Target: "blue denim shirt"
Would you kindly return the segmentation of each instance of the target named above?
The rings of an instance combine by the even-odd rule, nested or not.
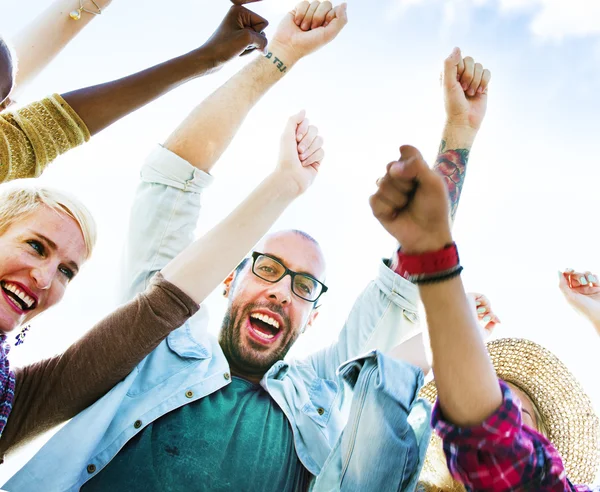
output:
[[[101,399],[74,418],[49,441],[4,487],[12,492],[49,491],[74,491],[101,470],[127,442],[148,424],[174,409],[201,398],[229,384],[231,378],[228,363],[215,337],[207,332],[207,314],[204,308],[185,324],[173,332],[120,383]],[[260,383],[282,409],[291,424],[298,457],[311,474],[318,475],[331,452],[338,442],[350,414],[351,392],[344,390],[344,383],[337,369],[345,362],[373,349],[387,350],[418,332],[417,288],[391,270],[381,261],[377,278],[369,284],[356,301],[336,343],[302,360],[278,361],[265,375]],[[124,271],[125,301],[144,289],[152,277],[192,241],[200,210],[200,193],[213,179],[169,151],[159,146],[150,156],[144,166],[132,211]]]

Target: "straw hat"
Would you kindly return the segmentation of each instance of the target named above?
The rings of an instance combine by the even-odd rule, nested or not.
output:
[[[540,345],[525,339],[505,338],[487,343],[488,352],[499,378],[516,386],[526,393],[536,406],[548,431],[548,438],[553,444],[562,458],[569,479],[576,484],[592,484],[600,464],[599,441],[600,436],[599,421],[595,413],[590,400],[576,379],[559,359]],[[420,396],[434,403],[438,395],[434,380],[422,387]]]

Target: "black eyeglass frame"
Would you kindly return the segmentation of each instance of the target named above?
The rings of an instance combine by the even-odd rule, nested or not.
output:
[[[278,259],[268,254],[254,251],[251,256],[253,261],[251,270],[253,274],[265,281],[271,283],[276,283],[280,281],[289,274],[291,278],[292,292],[298,297],[308,302],[316,303],[323,294],[329,290],[327,286],[317,279],[310,275],[305,273],[298,273],[291,270]],[[266,257],[281,265],[284,270],[283,274],[276,280],[269,280],[256,273],[254,269],[255,267],[256,259],[261,256]],[[294,280],[297,274],[298,275],[309,278],[323,287],[316,299],[312,300],[305,298],[297,293],[294,288]]]

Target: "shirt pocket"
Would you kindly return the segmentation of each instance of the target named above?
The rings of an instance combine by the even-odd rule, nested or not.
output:
[[[309,399],[301,408],[302,412],[309,417],[320,426],[323,427],[327,425],[332,414],[335,402],[338,397],[339,391],[339,386],[337,382],[331,380],[319,378],[315,378],[308,389],[308,395]]]

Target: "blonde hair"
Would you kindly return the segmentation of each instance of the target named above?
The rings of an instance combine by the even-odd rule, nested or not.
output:
[[[76,221],[82,233],[86,248],[86,261],[90,257],[96,242],[97,231],[95,222],[89,210],[76,198],[62,191],[43,186],[28,185],[25,179],[10,185],[0,187],[0,234],[4,233],[13,223],[32,213],[42,206],[46,206],[59,213],[65,214]]]

